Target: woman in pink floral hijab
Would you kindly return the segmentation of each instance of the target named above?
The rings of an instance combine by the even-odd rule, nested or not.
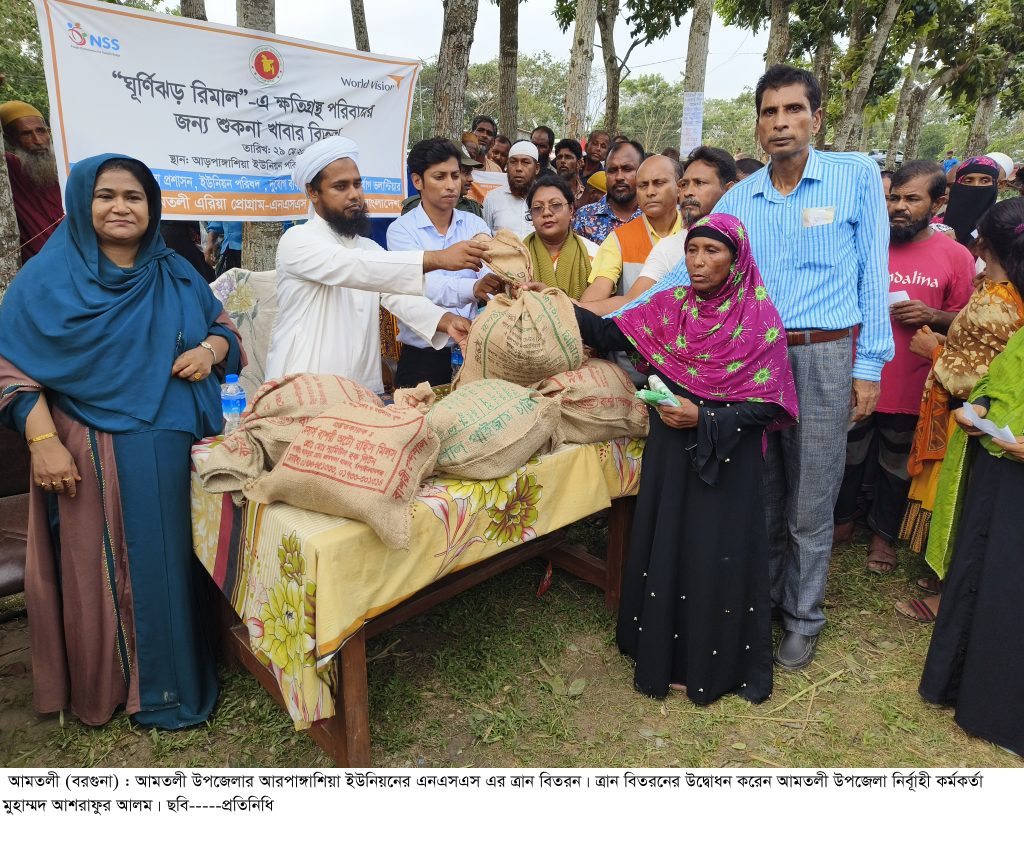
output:
[[[684,256],[679,265],[640,299],[606,320],[577,307],[577,316],[584,342],[602,351],[632,349],[646,359],[677,398],[680,406],[656,406],[647,443],[617,627],[619,649],[635,661],[634,687],[650,697],[665,697],[670,687],[683,691],[696,703],[707,705],[726,693],[735,693],[758,704],[772,691],[771,625],[767,538],[761,498],[765,428],[778,428],[797,420],[798,406],[786,349],[786,334],[761,280],[742,223],[729,215],[712,215],[697,222],[687,233]],[[689,286],[680,282],[683,265],[689,276]]]

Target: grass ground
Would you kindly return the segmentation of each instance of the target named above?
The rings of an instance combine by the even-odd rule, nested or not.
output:
[[[605,767],[1021,767],[1024,761],[990,744],[967,736],[953,722],[951,712],[922,702],[916,690],[932,627],[897,618],[892,603],[913,593],[913,580],[923,572],[917,558],[903,552],[899,570],[883,577],[864,571],[865,544],[859,541],[834,556],[827,600],[828,623],[815,660],[804,672],[776,671],[773,697],[758,707],[731,696],[702,709],[675,693],[662,703],[633,692],[631,665],[615,649],[613,624],[596,589],[558,572],[551,590],[538,599],[535,594],[544,568],[539,562],[523,565],[372,641],[369,669],[373,762],[374,766]],[[294,731],[288,718],[249,675],[222,671],[220,703],[207,726],[173,734],[135,729],[122,714],[101,730],[82,726],[73,716],[41,718],[33,714],[24,618],[0,624],[0,764],[7,766],[325,767],[331,763],[308,737]],[[602,532],[580,526],[578,536],[599,549]]]

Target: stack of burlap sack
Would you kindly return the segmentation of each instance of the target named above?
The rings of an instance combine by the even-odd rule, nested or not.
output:
[[[451,393],[439,402],[428,385],[395,391],[395,404],[387,407],[370,391],[342,377],[299,374],[268,382],[257,391],[238,431],[226,437],[197,468],[207,490],[236,492],[262,504],[280,500],[298,507],[366,522],[390,548],[408,547],[412,504],[420,483],[433,472],[473,480],[501,478],[564,441],[582,443],[647,434],[647,413],[626,373],[610,362],[586,358],[571,300],[558,289],[495,296],[474,323],[465,348],[465,361]],[[523,283],[530,277],[527,253],[525,271],[514,272],[515,259],[501,273]],[[515,250],[508,238],[499,234],[500,240]]]

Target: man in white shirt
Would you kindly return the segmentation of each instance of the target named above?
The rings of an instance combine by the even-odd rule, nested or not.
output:
[[[538,148],[532,143],[527,141],[519,141],[510,148],[507,166],[508,188],[497,188],[489,192],[484,201],[484,219],[492,234],[503,228],[509,229],[521,238],[533,231],[533,225],[529,217],[526,201],[527,193],[540,172]]]
[[[481,233],[490,235],[486,222],[474,214],[456,209],[462,189],[461,154],[451,141],[441,136],[417,142],[410,151],[407,163],[413,184],[420,195],[421,204],[399,218],[388,227],[387,236],[388,250],[442,250]],[[460,271],[435,271],[426,275],[425,296],[435,304],[469,320],[475,319],[478,303],[499,290],[502,284],[494,273],[465,269]],[[395,376],[395,387],[413,387],[425,380],[435,386],[450,383],[452,375],[450,346],[437,350],[406,323],[400,320],[397,340],[403,344]]]
[[[425,287],[424,274],[436,270],[479,270],[487,261],[485,246],[468,240],[439,251],[388,252],[364,235],[369,226],[358,163],[358,146],[349,138],[331,137],[311,145],[297,158],[292,180],[310,196],[313,212],[308,222],[291,228],[280,239],[277,256],[279,314],[272,333],[266,373],[268,379],[299,372],[342,375],[378,393],[383,392],[380,352],[379,310],[382,305],[437,349],[447,346],[450,338],[462,343],[468,333],[469,321],[422,298]]]

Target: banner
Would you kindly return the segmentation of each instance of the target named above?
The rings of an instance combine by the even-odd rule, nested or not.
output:
[[[50,104],[54,147],[63,189],[68,171],[78,160],[107,151],[133,155],[152,169],[163,192],[163,217],[170,219],[235,220],[280,220],[307,216],[308,200],[289,178],[297,153],[318,140],[340,133],[358,142],[364,191],[370,215],[397,216],[406,193],[405,157],[414,86],[421,65],[415,60],[368,54],[245,29],[81,0],[33,0],[39,23]]]
[[[480,170],[472,171],[473,180],[468,196],[482,205],[486,196],[493,190],[500,188],[508,189],[508,178],[506,173]]]
[[[702,144],[704,92],[685,92],[681,125],[680,156],[684,161],[693,149]]]

